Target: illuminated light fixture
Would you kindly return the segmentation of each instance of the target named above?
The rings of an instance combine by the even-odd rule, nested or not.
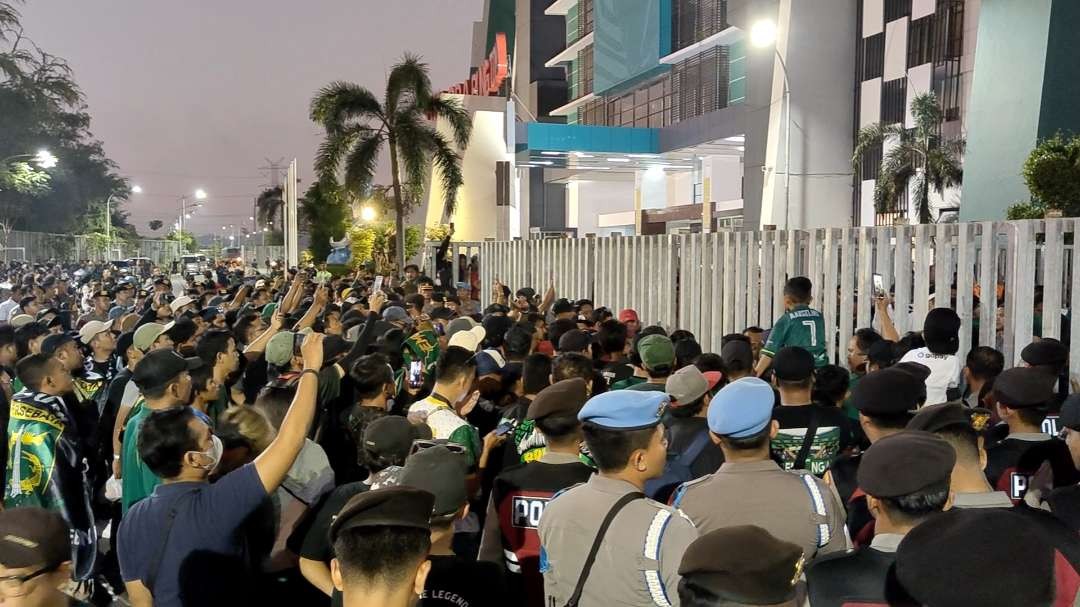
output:
[[[629,154],[628,156],[631,158],[645,158],[649,159],[658,157],[658,155],[654,154]]]
[[[745,137],[741,135],[737,136],[735,136],[724,138],[724,141],[734,142],[741,143],[745,141]]]
[[[133,193],[138,194],[142,193],[143,191],[142,187],[138,185],[133,185],[130,191]]]
[[[45,169],[54,168],[58,163],[58,159],[51,153],[47,150],[42,150],[38,151],[35,157],[35,162],[40,168]]]
[[[771,45],[776,41],[777,33],[777,26],[772,20],[763,20],[757,22],[752,26],[751,33],[751,39],[753,46],[760,48],[766,47]]]
[[[627,163],[631,162],[631,158],[608,158],[606,159],[608,162],[623,163]]]
[[[574,152],[574,156],[578,158],[594,158],[595,156],[581,152]]]
[[[688,170],[694,167],[687,165],[669,165],[664,167],[665,170]]]
[[[560,156],[565,155],[565,152],[549,151],[544,151],[540,153],[545,156]]]
[[[740,146],[736,148],[738,152],[743,152],[745,151],[745,147],[741,146]]]
[[[371,206],[363,206],[360,213],[361,219],[366,222],[370,222],[376,219],[376,210]]]
[[[194,194],[195,198],[199,200],[203,200],[207,198],[207,192],[200,188],[195,190]]]
[[[546,166],[550,166],[554,164],[554,162],[553,161],[545,160],[539,160],[541,161],[536,161],[535,164],[540,165]]]

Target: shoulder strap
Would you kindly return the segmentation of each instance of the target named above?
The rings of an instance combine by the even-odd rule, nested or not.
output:
[[[647,497],[642,492],[632,492],[621,497],[610,509],[603,520],[595,537],[578,579],[573,593],[567,602],[565,607],[577,607],[585,584],[589,575],[599,549],[610,525],[618,513],[630,502]]]
[[[803,442],[794,464],[794,469],[805,469],[806,461],[810,451],[817,432],[820,420],[820,411],[818,405],[812,403],[809,425],[804,436]]]
[[[147,589],[153,596],[154,592],[154,587],[160,567],[176,517],[182,504],[191,498],[196,491],[191,491],[176,499],[173,505],[168,512],[164,527],[164,533],[159,546],[148,566],[147,571],[147,578],[144,582]]]

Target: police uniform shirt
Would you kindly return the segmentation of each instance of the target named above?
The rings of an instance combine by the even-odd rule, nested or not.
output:
[[[771,460],[752,462],[725,462],[716,473],[684,484],[676,492],[672,504],[687,514],[702,534],[723,527],[752,524],[764,528],[777,538],[801,546],[808,560],[818,555],[847,550],[849,546],[844,509],[834,488],[804,471],[785,471]]]
[[[495,479],[490,498],[478,559],[498,563],[508,572],[507,581],[514,596],[522,597],[522,605],[542,607],[544,595],[543,579],[539,571],[540,543],[537,528],[548,503],[556,493],[587,481],[594,471],[575,455],[547,451],[537,461],[507,469]]]
[[[615,517],[604,538],[581,596],[580,604],[584,607],[615,605],[650,607],[667,607],[677,603],[678,570],[684,551],[698,536],[693,523],[676,509],[643,497],[628,504]],[[563,606],[572,594],[593,540],[606,514],[621,497],[639,489],[627,482],[596,475],[587,482],[558,495],[547,504],[539,526],[541,549],[540,569],[543,574],[546,604]]]
[[[1036,473],[1044,462],[1050,462],[1054,487],[1069,486],[1077,481],[1077,474],[1067,447],[1062,440],[1043,433],[1012,433],[1003,440],[987,449],[987,463],[985,471],[988,482],[997,490],[1006,492],[1011,499],[1016,503],[1023,499],[1031,476]]]
[[[898,534],[880,534],[875,536],[870,545],[850,554],[835,554],[818,559],[808,568],[806,575],[809,606],[814,607],[842,607],[853,604],[864,605],[888,605],[888,572],[895,562],[895,553],[903,536]]]

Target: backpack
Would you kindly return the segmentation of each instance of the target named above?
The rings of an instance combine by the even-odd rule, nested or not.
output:
[[[695,477],[691,469],[693,463],[708,445],[710,441],[708,430],[702,430],[687,446],[681,453],[669,453],[663,474],[656,478],[646,481],[645,492],[647,496],[659,502],[666,503],[671,493],[681,484],[695,479]]]

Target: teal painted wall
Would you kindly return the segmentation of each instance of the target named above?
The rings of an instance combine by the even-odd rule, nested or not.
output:
[[[594,0],[594,57],[595,63],[594,92],[611,94],[623,91],[642,81],[655,77],[670,69],[668,65],[660,64],[659,58],[670,53],[671,39],[671,0]]]
[[[1040,130],[1040,117],[1052,0],[982,0],[980,12],[974,74],[966,124],[968,135],[960,218],[965,221],[1004,219],[1007,208],[1016,202],[1028,200],[1030,195],[1020,175],[1023,163],[1035,144]]]
[[[1054,0],[1051,14],[1043,89],[1041,113],[1038,132],[1040,139],[1050,137],[1057,132],[1080,134],[1080,66],[1080,3],[1076,0]]]
[[[529,122],[527,126],[527,149],[537,151],[563,151],[632,153],[643,154],[654,154],[659,152],[659,130],[647,128],[613,127],[584,125]]]

